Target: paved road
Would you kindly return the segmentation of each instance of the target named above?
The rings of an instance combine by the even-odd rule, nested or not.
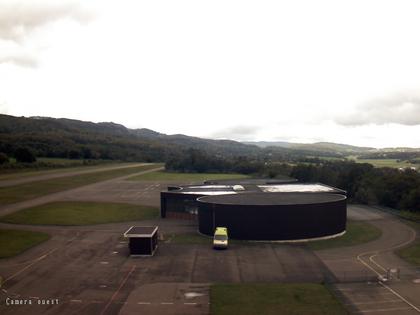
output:
[[[0,296],[0,314],[114,314],[135,314],[139,312],[147,314],[208,314],[208,283],[221,282],[290,282],[303,281],[320,283],[329,272],[316,256],[303,245],[252,245],[233,244],[228,251],[215,251],[208,245],[188,245],[168,243],[161,243],[154,258],[128,258],[127,242],[120,238],[122,234],[133,222],[102,226],[58,228],[50,227],[53,235],[51,240],[16,257],[0,261],[0,273],[5,279]],[[156,221],[141,222],[141,224],[157,224],[163,233],[184,232],[194,232],[197,226],[192,222],[161,219]],[[49,306],[42,305],[6,306],[6,297],[35,302],[39,300],[58,299],[60,304]],[[189,297],[184,293],[195,293],[197,296]]]
[[[0,180],[0,187],[4,187],[11,186],[33,182],[52,179],[56,178],[67,177],[84,174],[113,170],[125,168],[137,167],[146,164],[144,163],[129,163],[131,164],[124,163],[126,164],[111,165],[100,167],[86,167],[86,169],[72,171],[64,169],[60,171],[54,170],[54,172],[48,171],[49,173],[45,174],[36,175],[22,178],[14,179]]]
[[[344,248],[317,251],[316,254],[334,274],[340,283],[335,286],[342,298],[353,313],[403,314],[420,314],[420,285],[413,282],[420,277],[420,266],[416,267],[407,263],[394,254],[394,250],[404,246],[415,240],[416,236],[416,231],[393,216],[370,207],[353,205],[348,205],[348,217],[354,220],[366,221],[382,230],[382,234],[379,239],[365,244]],[[380,277],[387,277],[387,271],[394,268],[399,269],[399,280],[396,273],[393,280],[382,282],[376,281]]]
[[[206,245],[186,245],[167,243],[161,243],[155,258],[139,259],[128,258],[127,242],[120,236],[129,226],[137,224],[158,225],[163,234],[193,232],[197,229],[195,222],[169,219],[78,227],[17,226],[4,224],[0,226],[45,231],[52,233],[52,239],[14,258],[1,260],[0,273],[6,280],[0,294],[0,314],[128,314],[140,312],[146,314],[208,314],[208,283],[219,282],[319,282],[325,280],[335,283],[334,289],[353,314],[419,314],[416,309],[420,304],[420,285],[412,281],[420,277],[419,269],[409,265],[393,254],[393,250],[413,240],[416,232],[391,215],[366,207],[350,205],[348,215],[350,219],[367,221],[383,230],[381,238],[366,244],[352,247],[312,252],[304,245],[269,244],[245,245],[235,244],[227,251],[215,251]],[[122,201],[137,204],[159,205],[159,191],[163,189],[165,182],[143,181],[125,181],[130,175],[32,200],[29,206],[59,200],[81,200]],[[5,306],[6,297],[38,302],[59,299],[59,305]],[[384,274],[384,269],[400,268],[400,279],[382,283],[377,283],[378,274]],[[26,203],[0,208],[0,211],[15,211],[28,206]],[[187,298],[186,293],[197,293],[195,297]]]

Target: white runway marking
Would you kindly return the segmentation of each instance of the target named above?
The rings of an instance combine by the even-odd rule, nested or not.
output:
[[[75,303],[80,303],[83,301],[81,300],[70,300],[70,302]]]
[[[344,305],[364,305],[375,304],[392,303],[397,302],[401,302],[401,300],[397,300],[395,299],[393,300],[378,301],[368,302],[361,302],[347,303]]]
[[[394,311],[407,310],[412,308],[406,307],[404,308],[393,308],[381,309],[367,310],[363,311],[363,310],[358,312],[361,313],[365,313],[382,312],[387,312]]]
[[[419,313],[420,313],[420,309],[411,303],[406,299],[399,294],[395,291],[386,285],[381,282],[380,281],[380,285],[381,285],[387,289],[407,304],[412,308],[418,312]]]
[[[143,305],[149,305],[152,303],[148,302],[139,302],[136,304]]]
[[[175,303],[171,302],[161,302],[162,305],[172,305]]]

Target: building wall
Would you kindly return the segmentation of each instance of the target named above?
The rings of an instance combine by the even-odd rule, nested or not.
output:
[[[209,235],[213,235],[215,227],[220,226],[227,227],[229,232],[229,237],[234,239],[251,240],[290,240],[323,237],[337,234],[346,230],[346,199],[331,202],[312,204],[280,205],[232,205],[209,203],[199,201],[198,211],[199,231],[204,234]]]
[[[198,205],[197,198],[201,197],[204,195],[191,194],[187,194],[167,192],[161,192],[161,217],[164,218],[166,217],[168,212],[176,213],[180,213],[197,214],[198,209]]]

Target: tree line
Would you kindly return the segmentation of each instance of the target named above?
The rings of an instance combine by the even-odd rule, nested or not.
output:
[[[322,161],[316,160],[317,163],[299,163],[293,166],[287,163],[273,162],[264,158],[256,159],[239,156],[227,159],[222,157],[213,157],[201,151],[191,149],[182,156],[174,156],[166,162],[166,168],[173,171],[188,172],[208,172],[239,173],[251,175],[258,177],[266,177],[273,178],[283,176],[289,176],[297,179],[301,182],[318,182],[346,190],[349,200],[363,204],[380,205],[401,210],[420,212],[420,174],[414,170],[408,169],[402,171],[397,169],[389,168],[375,168],[369,163],[357,163],[353,161]]]

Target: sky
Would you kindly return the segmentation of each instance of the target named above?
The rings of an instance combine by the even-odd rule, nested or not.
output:
[[[238,1],[224,0],[204,1],[52,0],[0,0],[0,113],[17,116],[41,116],[70,118],[96,122],[111,121],[132,128],[147,128],[169,134],[184,134],[208,138],[247,141],[284,141],[308,143],[324,141],[374,147],[420,147],[420,18],[420,4],[419,0],[285,1]]]

